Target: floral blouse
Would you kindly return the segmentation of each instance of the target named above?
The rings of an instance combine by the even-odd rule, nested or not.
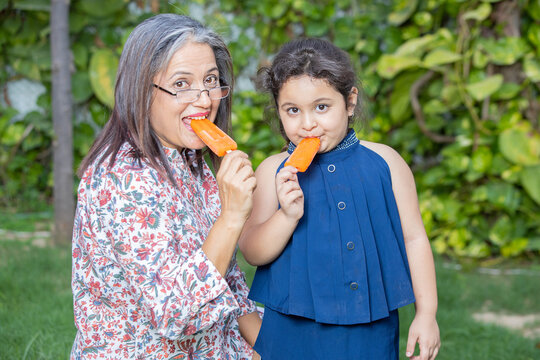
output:
[[[132,148],[125,143],[118,154],[113,167],[109,170],[107,161],[87,169],[79,185],[77,211],[74,225],[72,257],[72,287],[74,298],[74,315],[77,332],[71,354],[72,359],[251,359],[252,349],[240,335],[237,317],[256,311],[254,303],[247,299],[248,287],[234,257],[224,279],[202,250],[201,246],[220,211],[217,183],[205,162],[202,176],[198,177],[190,171],[185,154],[173,149],[164,148],[177,183],[178,189],[145,163],[138,164],[131,155]]]

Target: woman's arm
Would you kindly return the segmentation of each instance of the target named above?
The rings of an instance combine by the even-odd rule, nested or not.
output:
[[[433,257],[430,244],[422,221],[413,174],[409,167],[400,155],[391,148],[381,144],[363,142],[367,146],[384,158],[390,168],[393,190],[400,216],[413,287],[416,300],[415,305],[416,313],[415,318],[410,328],[407,346],[407,356],[412,356],[417,342],[418,342],[422,359],[435,359],[440,345],[439,329],[436,321],[437,303],[436,277]]]
[[[232,257],[236,248],[238,240],[245,223],[251,212],[253,203],[253,192],[256,186],[256,181],[250,161],[245,153],[237,151],[228,154],[224,157],[216,177],[218,184],[220,200],[221,200],[221,213],[214,224],[203,244],[202,249],[218,270],[223,277],[229,266]]]
[[[295,169],[291,167],[284,167],[276,177],[276,171],[280,164],[286,157],[288,153],[282,153],[270,157],[261,163],[256,172],[257,185],[253,198],[253,211],[245,226],[239,241],[239,247],[247,261],[252,265],[258,266],[266,264],[274,260],[282,252],[303,214],[303,194],[298,183]]]

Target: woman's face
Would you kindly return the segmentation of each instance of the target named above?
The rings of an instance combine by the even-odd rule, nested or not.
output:
[[[205,117],[214,122],[221,99],[215,100],[210,99],[208,91],[202,92],[196,101],[189,103],[179,103],[176,97],[155,87],[155,97],[151,106],[150,124],[164,146],[174,148],[202,149],[205,145],[194,132],[190,125],[193,118]],[[185,89],[208,89],[219,85],[219,74],[213,50],[206,44],[195,43],[190,41],[177,51],[173,56],[166,69],[158,73],[154,79],[155,84],[173,93]]]
[[[285,82],[279,92],[278,102],[278,112],[287,137],[296,145],[305,137],[317,137],[321,139],[320,153],[329,151],[336,147],[346,135],[348,127],[348,117],[352,116],[357,99],[357,89],[353,87],[348,99],[351,106],[347,109],[343,96],[325,80],[312,78],[306,75],[291,78]]]

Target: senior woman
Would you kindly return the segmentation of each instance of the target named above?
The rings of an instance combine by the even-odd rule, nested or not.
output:
[[[252,208],[252,198],[255,182],[251,164],[245,152],[233,151],[221,159],[209,154],[217,174],[215,179],[203,157],[205,145],[191,129],[190,123],[193,118],[206,117],[225,131],[229,130],[233,80],[231,56],[222,39],[212,31],[189,17],[162,13],[144,21],[133,30],[124,47],[119,63],[112,115],[80,166],[77,212],[74,225],[72,282],[75,322],[78,331],[71,352],[71,359],[143,359],[199,358],[204,359],[251,359],[253,352],[252,347],[261,324],[254,303],[247,299],[248,287],[234,257],[239,234]]]

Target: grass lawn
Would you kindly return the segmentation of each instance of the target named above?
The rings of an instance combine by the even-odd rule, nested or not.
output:
[[[70,248],[42,248],[29,245],[31,241],[12,240],[0,238],[0,359],[68,359],[75,332],[73,323],[72,300],[70,285],[71,263]],[[512,360],[540,359],[540,338],[526,338],[518,331],[476,322],[472,316],[475,312],[485,311],[514,314],[540,314],[540,270],[531,274],[511,275],[487,275],[472,271],[458,271],[447,268],[438,259],[437,272],[439,295],[439,306],[438,319],[441,330],[442,347],[437,359]],[[409,305],[400,311],[401,329],[401,353],[404,354],[407,331],[415,310]],[[250,283],[255,270],[244,262],[240,254],[239,261]],[[540,327],[538,323],[530,326]]]

